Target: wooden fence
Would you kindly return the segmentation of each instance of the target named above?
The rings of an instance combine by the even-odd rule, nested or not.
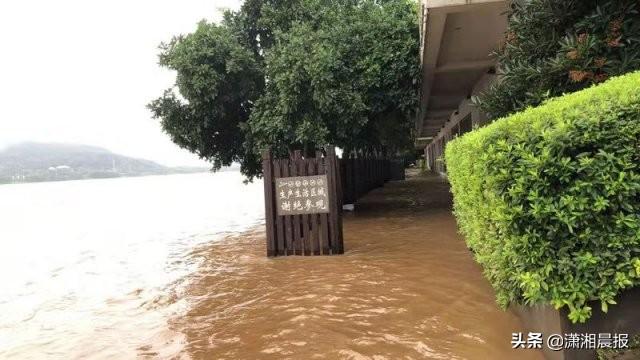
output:
[[[270,151],[264,151],[263,156],[263,172],[265,191],[265,201],[267,240],[267,256],[290,255],[319,255],[340,254],[344,253],[342,226],[342,198],[338,160],[334,148],[329,148],[325,157],[320,151],[316,152],[315,158],[303,158],[300,151],[295,151],[292,159],[273,159]],[[321,213],[290,215],[278,215],[275,187],[275,179],[292,177],[327,174],[327,184],[329,203],[329,213]]]
[[[318,150],[313,157],[303,157],[301,151],[295,151],[292,157],[285,159],[274,159],[270,150],[263,153],[263,169],[267,241],[267,256],[298,255],[323,255],[340,254],[344,253],[342,222],[342,203],[353,203],[373,189],[384,185],[388,180],[404,180],[404,163],[400,160],[391,160],[378,155],[363,156],[340,159],[336,156],[334,148],[329,146],[324,154]],[[287,195],[277,188],[276,184],[283,184],[282,180],[317,175],[326,175],[328,199],[328,209],[324,212],[303,209],[302,203],[297,214],[289,208],[285,212],[283,200]],[[301,195],[295,194],[302,200],[310,198]],[[292,205],[287,201],[286,206]]]
[[[373,189],[384,186],[384,183],[391,180],[405,180],[403,160],[395,160],[380,156],[370,155],[372,156],[349,157],[351,158],[340,159],[341,173],[341,182],[343,185],[343,203],[348,204],[354,203],[359,199]]]

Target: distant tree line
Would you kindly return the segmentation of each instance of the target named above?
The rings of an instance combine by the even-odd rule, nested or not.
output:
[[[159,65],[177,71],[176,84],[149,104],[149,108],[175,143],[211,162],[216,170],[233,162],[240,162],[242,173],[251,178],[260,174],[260,150],[270,146],[277,155],[285,155],[297,149],[309,152],[319,145],[332,144],[345,149],[386,149],[392,153],[412,148],[412,123],[419,100],[419,34],[416,4],[406,0],[359,1],[347,0],[247,0],[239,11],[227,11],[221,24],[200,21],[194,33],[176,36],[170,41],[160,45]]]

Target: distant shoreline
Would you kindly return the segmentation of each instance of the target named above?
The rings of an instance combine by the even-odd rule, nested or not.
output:
[[[0,150],[0,184],[13,184],[70,181],[77,180],[114,178],[191,173],[200,173],[210,171],[210,168],[205,165],[193,166],[168,166],[149,160],[131,157],[114,153],[106,149],[90,145],[50,143],[23,142]]]
[[[55,183],[76,181],[93,180],[108,180],[115,179],[134,178],[158,176],[183,175],[196,174],[227,172],[239,171],[239,168],[227,168],[225,169],[221,169],[215,172],[207,169],[204,169],[200,171],[180,172],[173,172],[161,174],[133,174],[121,175],[105,177],[90,177],[70,179],[49,179],[25,181],[4,182],[0,182],[0,186],[5,185],[20,185],[27,184],[50,183]]]

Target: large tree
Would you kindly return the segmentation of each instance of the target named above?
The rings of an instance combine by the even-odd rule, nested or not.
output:
[[[269,81],[251,116],[250,125],[253,135],[259,145],[276,145],[278,149],[295,148],[313,148],[315,144],[331,143],[346,149],[378,148],[385,147],[395,150],[409,145],[413,112],[417,105],[417,80],[419,76],[418,34],[412,5],[406,2],[391,1],[386,3],[362,2],[357,5],[345,4],[322,9],[313,21],[294,23],[287,31],[276,32],[276,44],[266,57],[265,75]]]
[[[201,22],[194,33],[177,37],[161,47],[160,64],[177,71],[176,89],[168,89],[163,96],[149,104],[154,116],[160,119],[164,129],[176,143],[212,162],[215,168],[238,161],[242,166],[242,172],[250,178],[260,174],[259,151],[268,146],[283,155],[294,149],[308,150],[318,145],[331,144],[347,149],[358,148],[386,148],[396,151],[410,146],[412,116],[417,105],[419,84],[418,31],[415,5],[404,0],[373,1],[285,0],[247,0],[239,12],[227,12],[221,25]]]
[[[548,98],[575,91],[603,81],[609,77],[640,69],[640,3],[636,0],[515,0],[509,18],[506,42],[498,54],[500,80],[490,86],[487,92],[476,99],[482,108],[493,117],[500,117],[539,104]]]
[[[160,64],[177,72],[176,81],[177,94],[173,88],[165,91],[163,96],[153,101],[148,105],[155,117],[160,119],[162,127],[176,144],[196,154],[213,164],[214,170],[237,161],[241,164],[243,173],[254,174],[258,171],[258,159],[250,144],[245,132],[253,104],[261,94],[264,82],[262,69],[254,54],[250,49],[242,45],[227,27],[201,22],[194,33],[184,36],[175,37],[168,43],[161,45]]]

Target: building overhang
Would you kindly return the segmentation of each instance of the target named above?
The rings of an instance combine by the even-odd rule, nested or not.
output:
[[[417,139],[423,139],[416,142],[416,148],[423,148],[425,139],[435,139],[440,130],[462,101],[470,97],[477,82],[495,66],[496,61],[492,54],[501,44],[505,36],[509,1],[501,0],[422,0],[421,41],[422,89],[420,114],[416,120]]]

